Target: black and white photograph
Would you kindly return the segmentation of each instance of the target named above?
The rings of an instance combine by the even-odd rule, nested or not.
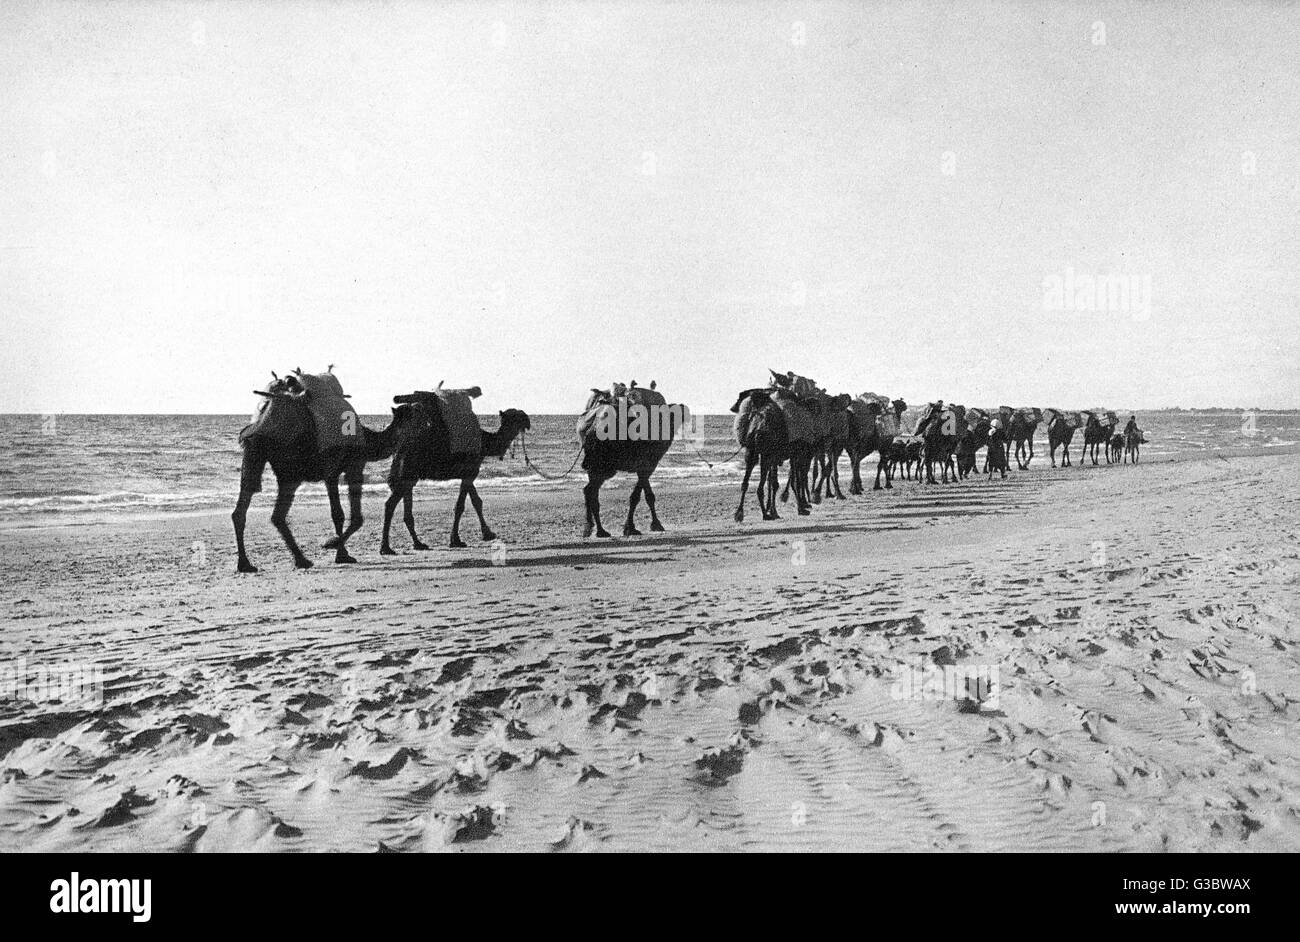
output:
[[[1190,2],[550,2],[7,0],[0,16],[0,853],[74,854],[111,876],[116,854],[750,853],[1263,855],[1300,851],[1300,264],[1300,4]],[[1133,887],[1098,885],[1098,909],[1144,903],[1158,890],[1235,889],[1231,866],[1147,868],[1133,856]],[[34,907],[86,915],[123,902],[55,858],[64,875]]]

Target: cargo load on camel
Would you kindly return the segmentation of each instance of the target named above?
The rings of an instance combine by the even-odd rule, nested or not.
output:
[[[283,379],[278,378],[258,394],[265,397],[251,423],[240,434],[240,442],[252,436],[277,437],[277,424],[283,425],[288,416],[283,411],[270,409],[271,401],[276,398],[298,399],[305,405],[314,423],[317,452],[364,447],[360,423],[337,377],[331,372],[320,374],[306,374],[296,370]]]
[[[799,399],[813,397],[825,392],[815,381],[810,378],[788,371],[784,375],[768,368],[772,378],[771,385],[773,389],[784,389]]]
[[[394,397],[395,403],[421,402],[438,408],[447,430],[448,438],[448,453],[452,455],[469,455],[474,456],[482,454],[482,432],[478,418],[473,409],[473,400],[483,394],[479,386],[460,389],[444,389],[441,383],[432,391],[421,391]]]
[[[590,435],[596,434],[604,440],[624,439],[639,440],[662,439],[668,437],[668,429],[663,426],[672,419],[661,407],[667,406],[667,399],[657,390],[654,382],[648,387],[639,387],[634,380],[630,387],[616,382],[607,390],[593,388],[587,404],[575,425],[578,442],[585,443]]]

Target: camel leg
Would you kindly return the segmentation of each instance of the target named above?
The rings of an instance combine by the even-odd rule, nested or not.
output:
[[[260,490],[262,476],[267,462],[256,442],[246,442],[243,447],[243,456],[241,464],[241,480],[239,496],[231,517],[235,533],[238,556],[237,571],[243,573],[254,573],[258,571],[252,564],[246,553],[244,537],[247,511],[255,492]]]
[[[472,506],[475,511],[479,521],[481,529],[481,534],[484,541],[492,541],[496,539],[496,534],[491,530],[486,521],[483,512],[483,502],[476,489],[473,480],[470,480],[468,484],[468,495]]]
[[[886,453],[882,451],[879,458],[873,490],[881,490],[881,476],[883,471],[885,478],[885,489],[892,489]]]
[[[811,461],[811,454],[801,460],[797,475],[792,467],[792,478],[794,478],[796,491],[796,506],[800,515],[810,515],[812,502],[809,484],[809,477]]]
[[[301,551],[288,525],[288,516],[296,494],[297,482],[278,481],[277,498],[270,521],[279,533],[294,558],[295,567],[302,569],[311,568],[313,564]]]
[[[746,465],[741,487],[740,498],[734,517],[737,523],[743,522],[744,516],[744,501],[749,485],[755,463],[755,456],[752,451],[746,454]],[[761,473],[758,492],[760,508],[762,512],[762,492],[763,478]]]
[[[380,555],[396,555],[390,544],[390,530],[392,519],[396,506],[402,500],[402,490],[406,487],[406,482],[393,483],[390,479],[390,493],[385,501],[380,550]]]
[[[652,532],[664,532],[664,528],[661,522],[657,516],[656,505],[656,498],[650,483],[650,476],[647,474],[644,479],[643,486],[645,501],[651,516],[651,523],[650,528]]]
[[[623,536],[643,535],[634,525],[635,510],[640,501],[644,487],[643,480],[639,474],[638,479],[632,490],[629,500],[628,512],[623,531]]]
[[[599,489],[608,477],[602,478],[598,477],[595,472],[589,472],[589,482],[584,488],[584,495],[587,512],[587,523],[584,532],[584,536],[590,536],[594,530],[597,536],[603,538],[608,538],[612,535],[604,528],[599,516]]]
[[[778,485],[778,478],[781,461],[773,457],[764,456],[760,482],[760,508],[763,512],[763,520],[770,520],[780,519],[777,509],[776,493]],[[762,506],[765,498],[767,507]]]
[[[863,493],[863,486],[860,471],[860,463],[864,456],[854,447],[850,447],[848,451],[851,469],[851,480],[849,492],[852,495],[859,495]]]
[[[338,477],[332,477],[324,481],[329,502],[332,522],[335,530],[335,536],[326,540],[322,544],[322,548],[337,548],[340,544],[344,528],[345,514],[341,504],[338,482]]]
[[[459,534],[459,525],[463,514],[469,483],[467,479],[462,479],[454,510],[452,531],[449,545],[453,548],[462,548],[466,546]]]
[[[242,487],[237,502],[231,516],[236,539],[238,556],[237,571],[243,573],[254,573],[258,571],[256,567],[252,565],[246,553],[244,535],[247,510],[251,503],[253,492]]]
[[[830,457],[829,462],[832,483],[836,498],[840,500],[846,499],[841,489],[838,474],[838,462],[842,451],[836,448]]]
[[[358,471],[347,473],[347,480],[349,499],[349,509],[347,526],[340,536],[337,544],[335,562],[342,564],[357,563],[356,559],[347,552],[346,547],[347,540],[360,529],[364,521],[362,509],[362,501],[364,474]],[[337,495],[337,480],[334,481],[334,490]]]
[[[380,553],[382,555],[397,555],[390,545],[390,531],[392,519],[397,506],[405,497],[408,529],[414,536],[414,523],[411,511],[411,494],[415,481],[390,481],[390,493],[385,501]]]
[[[413,510],[413,492],[416,481],[411,481],[406,489],[403,497],[404,511],[404,523],[412,540],[413,549],[417,551],[427,551],[431,548],[419,539],[415,529],[415,520]]]

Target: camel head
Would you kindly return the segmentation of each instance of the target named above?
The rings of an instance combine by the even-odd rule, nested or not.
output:
[[[531,421],[526,412],[518,409],[511,408],[499,412],[500,428],[512,436],[523,431],[531,430]]]
[[[892,407],[896,417],[900,418],[907,408],[907,404],[902,398],[893,400]]]
[[[831,408],[835,411],[843,411],[847,409],[852,400],[851,394],[842,393],[831,398]]]

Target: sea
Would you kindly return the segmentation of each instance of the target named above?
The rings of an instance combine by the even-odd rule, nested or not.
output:
[[[248,421],[248,415],[60,415],[0,414],[0,528],[96,522],[125,515],[157,516],[229,509],[237,496],[241,455],[236,435]],[[1170,411],[1138,412],[1138,422],[1149,440],[1142,453],[1144,460],[1182,460],[1219,453],[1268,452],[1300,445],[1300,412]],[[478,488],[574,489],[584,477],[579,469],[564,477],[577,455],[576,415],[533,415],[532,428],[504,459],[483,462]],[[656,471],[656,479],[706,483],[740,479],[741,464],[732,435],[732,415],[695,415],[696,430],[689,440],[675,442]],[[369,465],[365,489],[370,495],[386,493],[386,461]],[[325,489],[321,484],[304,484],[297,499],[305,505],[326,503]],[[1048,466],[1045,427],[1039,426],[1034,467]],[[457,484],[425,482],[415,493],[434,498]],[[264,480],[264,494],[254,503],[269,505],[276,484],[268,468]],[[370,428],[383,428],[389,416],[363,418]],[[1077,432],[1071,452],[1077,460],[1082,438]],[[1123,423],[1130,413],[1116,409]]]

